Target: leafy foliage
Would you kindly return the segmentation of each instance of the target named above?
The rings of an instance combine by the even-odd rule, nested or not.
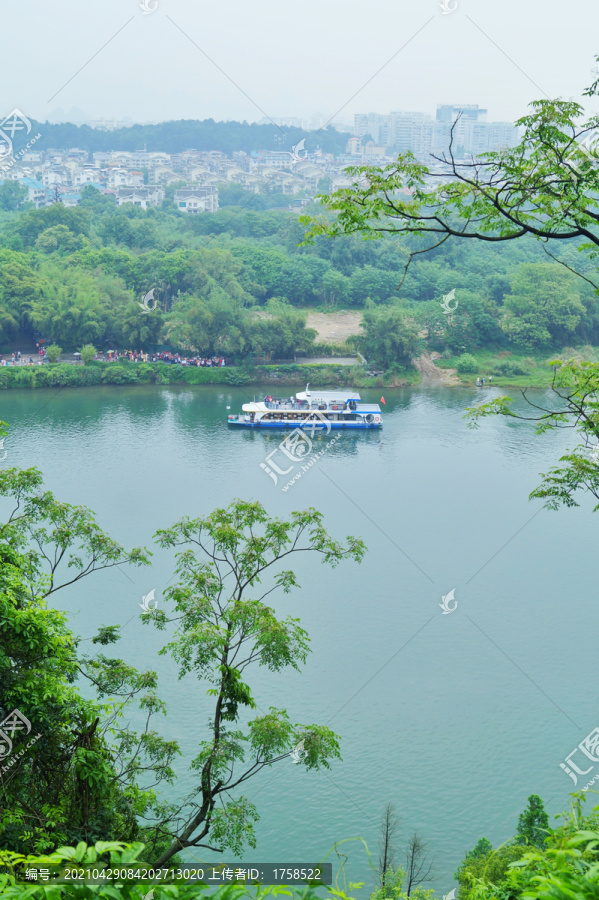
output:
[[[513,398],[503,396],[467,411],[472,424],[477,425],[480,419],[490,415],[501,415],[536,422],[536,429],[539,434],[555,429],[567,428],[576,431],[583,442],[558,460],[562,465],[551,468],[549,472],[543,475],[543,483],[530,494],[531,499],[543,499],[548,509],[556,510],[561,506],[579,506],[576,496],[579,492],[590,494],[599,501],[599,363],[556,360],[549,362],[554,370],[552,390],[556,405],[543,406],[525,390],[521,391],[525,404],[523,412],[515,412],[512,406]],[[599,510],[599,502],[594,509]]]
[[[549,820],[542,800],[537,794],[529,795],[527,808],[520,814],[517,831],[516,838],[517,843],[532,846],[543,847],[546,839],[549,833]]]
[[[270,518],[260,503],[237,500],[227,508],[214,510],[207,518],[183,519],[173,527],[157,532],[157,541],[164,548],[178,548],[176,572],[179,581],[165,592],[175,611],[171,619],[163,609],[141,617],[164,631],[172,620],[177,626],[173,636],[160,652],[174,657],[181,678],[191,675],[211,685],[207,693],[214,698],[214,710],[207,721],[208,737],[200,743],[198,755],[191,761],[191,769],[200,775],[200,783],[169,826],[174,837],[170,846],[157,859],[160,866],[179,850],[192,846],[230,847],[238,854],[245,843],[255,847],[253,823],[258,818],[254,805],[245,796],[232,794],[251,777],[287,757],[300,742],[305,752],[300,762],[307,770],[329,769],[331,760],[340,757],[337,736],[325,726],[314,724],[291,724],[286,711],[272,707],[247,721],[247,713],[257,707],[243,674],[253,666],[262,666],[276,673],[289,666],[298,670],[308,656],[308,636],[295,617],[278,618],[274,609],[263,601],[274,591],[290,592],[299,586],[294,572],[281,564],[289,555],[308,551],[319,554],[326,565],[334,567],[345,559],[361,560],[365,550],[361,540],[349,536],[345,546],[332,539],[324,529],[321,514],[313,509],[293,513],[288,521]],[[155,833],[154,841],[164,832],[164,822]],[[260,588],[264,579],[269,587]],[[246,719],[245,730],[239,726]]]
[[[280,618],[265,600],[273,591],[291,592],[299,584],[287,561],[291,554],[313,552],[330,568],[347,559],[361,560],[365,549],[360,539],[349,537],[344,545],[329,536],[316,509],[293,513],[288,521],[271,518],[259,503],[236,502],[203,518],[185,519],[155,535],[160,548],[177,548],[177,581],[164,594],[173,614],[162,609],[142,614],[142,620],[170,633],[161,653],[172,656],[182,678],[191,675],[207,684],[212,708],[189,769],[197,786],[178,806],[158,799],[157,788],[174,780],[173,762],[179,751],[176,742],[163,739],[152,727],[153,717],[166,711],[158,695],[156,672],[139,672],[125,661],[101,652],[119,640],[119,626],[104,625],[92,642],[96,655],[84,653],[64,614],[48,606],[47,599],[68,584],[79,589],[83,579],[98,571],[126,564],[145,565],[150,556],[142,547],[127,551],[100,528],[90,510],[58,501],[43,485],[39,470],[0,469],[0,502],[7,516],[0,528],[0,713],[6,715],[17,708],[37,729],[34,742],[15,748],[21,754],[0,771],[3,810],[0,816],[0,843],[12,852],[49,852],[72,841],[143,839],[146,855],[162,864],[186,847],[205,846],[241,853],[245,845],[256,846],[253,827],[259,813],[241,791],[246,781],[286,757],[301,742],[301,765],[307,770],[327,769],[340,756],[338,737],[324,725],[291,722],[285,709],[258,709],[246,676],[253,665],[277,672],[289,667],[299,670],[306,661],[310,639],[295,617]],[[126,724],[125,714],[135,700],[146,722],[139,735]],[[97,700],[85,699],[75,683],[83,677],[96,690]]]
[[[457,364],[457,368],[460,373],[472,373],[477,371],[478,366],[475,358],[470,354],[464,353],[459,359]]]

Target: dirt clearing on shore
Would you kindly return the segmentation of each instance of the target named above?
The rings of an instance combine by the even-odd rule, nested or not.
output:
[[[342,344],[348,337],[362,333],[361,322],[362,312],[344,312],[331,313],[309,312],[307,319],[307,327],[317,330],[317,342],[333,344]]]
[[[454,369],[443,369],[436,367],[433,360],[441,358],[439,353],[423,353],[420,357],[414,360],[414,365],[421,373],[423,377],[423,383],[425,382],[449,385],[459,385],[460,381],[456,374]]]

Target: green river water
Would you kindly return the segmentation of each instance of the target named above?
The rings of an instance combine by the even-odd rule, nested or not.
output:
[[[585,501],[581,508],[551,513],[527,498],[540,476],[575,439],[570,431],[536,438],[531,424],[491,419],[472,431],[462,418],[465,408],[482,398],[475,390],[432,388],[385,390],[384,429],[378,433],[342,434],[315,437],[315,448],[327,450],[286,492],[259,466],[283,436],[227,428],[227,407],[238,412],[248,393],[240,388],[145,387],[5,392],[0,399],[0,418],[11,424],[3,465],[38,466],[57,497],[93,508],[101,525],[125,545],[151,544],[153,533],[184,515],[201,515],[238,497],[261,500],[274,515],[313,505],[324,513],[326,527],[336,536],[361,535],[370,550],[361,566],[348,562],[333,570],[303,556],[294,563],[302,589],[273,600],[278,612],[298,616],[310,634],[312,651],[304,671],[276,675],[260,670],[251,679],[259,709],[284,706],[294,722],[325,722],[342,737],[342,759],[329,772],[313,774],[287,760],[249,782],[245,792],[259,807],[258,848],[244,855],[244,862],[314,862],[341,839],[362,836],[374,852],[383,804],[392,800],[401,819],[401,841],[417,829],[435,852],[435,888],[439,896],[452,889],[452,871],[483,834],[496,845],[512,836],[529,793],[541,794],[551,816],[567,808],[573,783],[558,765],[599,722],[592,691],[598,606],[594,572],[599,518]],[[172,661],[156,654],[166,638],[139,620],[141,596],[155,589],[157,602],[172,577],[172,556],[156,548],[151,568],[104,572],[56,596],[56,604],[70,613],[75,633],[90,639],[101,624],[123,624],[123,640],[116,647],[134,666],[157,669],[169,716],[155,723],[166,737],[178,740],[188,758],[194,755],[210,709],[205,687],[191,677],[179,682]],[[350,876],[373,883],[361,844],[344,844]],[[441,598],[454,588],[458,606],[453,614],[442,615]],[[181,760],[176,797],[193,786]],[[364,399],[377,402],[381,391],[362,391]],[[188,861],[216,857],[197,851]]]

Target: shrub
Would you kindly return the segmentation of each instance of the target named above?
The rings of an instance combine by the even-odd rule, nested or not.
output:
[[[457,371],[463,374],[476,372],[479,367],[475,357],[465,352],[458,360],[457,365]]]
[[[86,365],[95,359],[97,352],[96,348],[91,344],[85,344],[80,350],[81,358],[85,366]]]
[[[46,351],[48,358],[51,363],[56,363],[58,360],[62,352],[62,348],[55,344],[50,344],[46,349]]]
[[[529,370],[516,362],[503,361],[495,364],[493,368],[493,374],[508,376],[527,375],[529,374]]]

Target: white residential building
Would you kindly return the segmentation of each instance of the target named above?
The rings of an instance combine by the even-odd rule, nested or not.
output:
[[[126,203],[132,203],[140,208],[145,209],[158,206],[164,199],[164,189],[159,186],[151,185],[144,187],[119,187],[116,192],[116,205],[120,207]]]
[[[71,178],[71,184],[75,186],[83,186],[87,184],[94,184],[106,180],[106,174],[93,165],[86,165],[84,166],[70,166]]]
[[[63,166],[54,166],[52,167],[44,166],[42,173],[42,182],[45,187],[53,187],[56,185],[69,185],[71,182],[71,176],[69,170]]]
[[[179,210],[194,214],[201,212],[216,212],[218,209],[218,191],[215,186],[203,187],[199,187],[191,185],[175,191],[174,198],[174,202]]]
[[[130,187],[140,187],[144,185],[143,173],[132,169],[122,168],[109,168],[107,175],[107,184],[109,188]]]

